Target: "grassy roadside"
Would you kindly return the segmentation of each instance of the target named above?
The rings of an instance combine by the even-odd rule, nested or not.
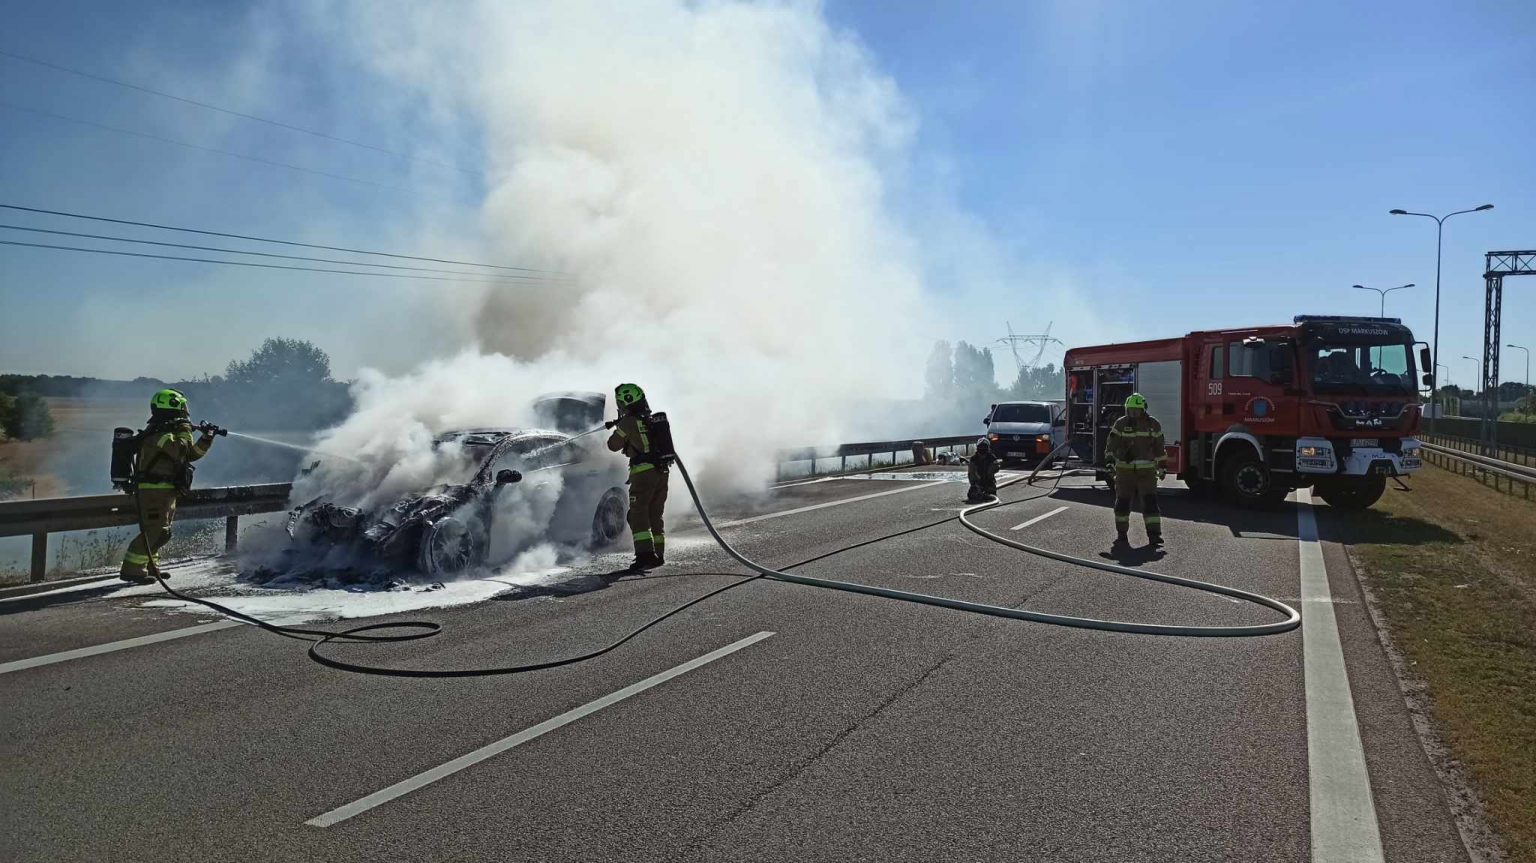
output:
[[[1453,757],[1463,765],[1513,863],[1536,863],[1536,502],[1528,502],[1427,464],[1412,482],[1413,493],[1392,490],[1370,511],[1340,516],[1354,563],[1374,594],[1394,642],[1411,672],[1427,685],[1431,714]]]

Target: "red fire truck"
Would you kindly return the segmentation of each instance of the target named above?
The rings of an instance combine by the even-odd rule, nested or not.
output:
[[[1293,325],[1192,332],[1181,338],[1074,348],[1065,354],[1068,428],[1076,455],[1094,466],[1101,479],[1113,479],[1104,451],[1110,426],[1123,412],[1125,396],[1140,391],[1165,430],[1169,472],[1197,491],[1214,490],[1247,507],[1274,504],[1295,488],[1311,487],[1332,506],[1366,508],[1381,497],[1388,477],[1408,474],[1421,468],[1417,435],[1421,414],[1418,384],[1432,385],[1431,376],[1417,369],[1432,369],[1429,351],[1397,318],[1297,316]]]

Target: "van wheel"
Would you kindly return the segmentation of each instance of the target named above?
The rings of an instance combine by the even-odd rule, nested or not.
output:
[[[1341,509],[1362,510],[1371,506],[1384,494],[1386,487],[1386,477],[1379,475],[1317,481],[1315,490],[1329,505]]]
[[[1283,500],[1289,489],[1276,487],[1270,470],[1252,452],[1243,452],[1224,459],[1220,472],[1220,489],[1230,501],[1247,508],[1261,508],[1273,506]]]

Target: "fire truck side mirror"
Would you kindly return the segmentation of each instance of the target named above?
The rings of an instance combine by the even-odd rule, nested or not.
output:
[[[1432,357],[1429,346],[1425,345],[1420,348],[1419,356],[1422,368],[1426,371],[1426,377],[1432,378],[1434,370]]]
[[[1422,376],[1422,382],[1425,387],[1434,390],[1434,375],[1426,372]]]

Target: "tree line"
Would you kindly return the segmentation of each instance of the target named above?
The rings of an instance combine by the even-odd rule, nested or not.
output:
[[[141,398],[146,401],[157,390],[169,387],[179,390],[189,398],[196,418],[256,430],[311,430],[338,424],[354,407],[348,383],[333,379],[328,353],[304,339],[268,338],[247,359],[228,362],[223,373],[174,382],[143,376],[128,381],[58,375],[0,375],[0,433],[11,439],[29,440],[50,435],[55,427],[44,398]]]
[[[925,368],[925,392],[930,401],[960,401],[972,404],[989,404],[1006,400],[1035,400],[1060,399],[1064,397],[1065,380],[1062,368],[1050,363],[1040,366],[1027,366],[1020,368],[1011,384],[1005,387],[997,385],[994,358],[991,348],[978,348],[964,341],[952,344],[942,340],[935,343]]]

